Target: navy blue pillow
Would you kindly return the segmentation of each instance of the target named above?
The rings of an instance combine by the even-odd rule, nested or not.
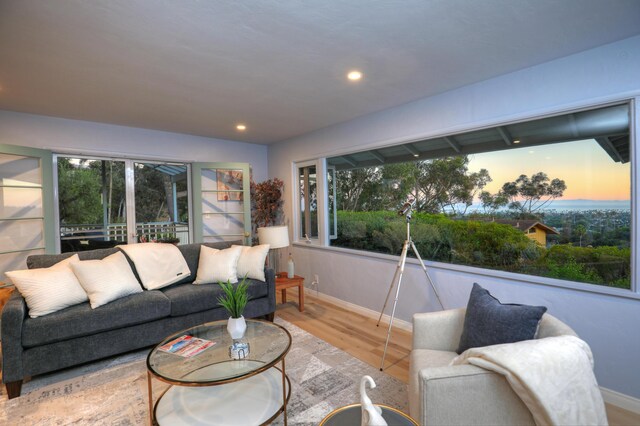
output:
[[[469,348],[516,342],[533,339],[540,321],[547,308],[543,306],[532,306],[516,304],[503,304],[478,284],[474,283],[471,292],[466,312],[463,329],[457,353],[460,354]]]

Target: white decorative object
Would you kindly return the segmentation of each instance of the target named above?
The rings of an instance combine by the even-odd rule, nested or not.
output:
[[[388,426],[382,415],[382,409],[372,403],[371,399],[366,395],[366,385],[368,382],[372,389],[376,387],[374,380],[370,376],[366,375],[362,377],[360,385],[361,407],[362,413],[361,422],[361,426]]]
[[[190,276],[191,272],[183,256],[178,247],[172,244],[154,243],[139,243],[119,246],[120,249],[124,251],[134,264],[143,286],[146,290],[158,289],[170,285]]]
[[[244,317],[240,316],[239,318],[235,318],[229,317],[227,327],[227,329],[232,339],[236,340],[240,339],[244,336],[246,329],[246,323]]]
[[[199,264],[194,284],[201,284],[223,282],[238,283],[237,272],[237,266],[238,260],[242,251],[242,246],[236,246],[222,250],[212,248],[202,245],[199,258]]]
[[[76,254],[48,268],[41,268],[6,272],[7,276],[23,296],[29,309],[29,317],[34,318],[43,316],[80,303],[86,302],[89,298],[69,265],[80,261]]]
[[[117,299],[136,293],[143,291],[138,281],[133,273],[127,260],[122,252],[117,252],[108,256],[101,260],[90,260],[77,262],[71,264],[71,268],[78,279],[82,287],[88,296],[92,310]]]
[[[253,247],[243,246],[231,246],[233,247],[241,247],[241,253],[237,265],[237,274],[238,278],[246,277],[250,279],[254,279],[262,281],[266,281],[264,271],[266,258],[269,252],[270,246],[269,244],[262,244]]]
[[[258,239],[261,244],[269,244],[271,250],[270,254],[275,252],[275,250],[289,246],[289,234],[287,226],[271,226],[269,227],[262,227],[258,228]],[[276,273],[280,272],[278,262],[278,256],[276,252],[276,256],[270,256],[270,260],[269,265],[274,269]]]
[[[233,344],[229,348],[229,354],[230,358],[236,360],[240,360],[244,359],[248,357],[250,352],[250,347],[249,343],[242,340],[234,340]]]
[[[295,268],[293,259],[290,252],[287,264],[287,277],[290,279],[294,278],[295,274]]]

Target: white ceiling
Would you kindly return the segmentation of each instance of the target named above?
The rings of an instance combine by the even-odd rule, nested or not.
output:
[[[0,0],[0,109],[268,144],[374,112],[625,38],[640,34],[640,1],[634,0],[280,0],[226,1],[170,0]],[[360,83],[347,82],[345,74],[356,67],[366,75]],[[241,134],[234,129],[237,122],[247,123],[248,130]]]

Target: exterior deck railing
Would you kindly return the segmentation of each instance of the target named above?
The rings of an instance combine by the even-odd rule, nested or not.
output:
[[[69,224],[60,226],[60,240],[64,242],[85,241],[89,240],[106,242],[127,243],[127,224],[109,224],[105,230],[103,224]],[[148,241],[171,240],[175,239],[179,240],[179,244],[185,244],[189,243],[189,227],[187,223],[179,222],[147,222],[143,223],[137,223],[135,231],[139,242]]]

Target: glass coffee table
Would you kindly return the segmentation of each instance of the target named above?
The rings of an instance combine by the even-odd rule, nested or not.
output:
[[[203,324],[177,333],[166,338],[151,351],[147,358],[149,404],[151,423],[163,425],[240,425],[245,424],[258,425],[270,423],[283,412],[285,426],[287,422],[286,406],[290,397],[291,385],[285,371],[285,357],[291,346],[291,336],[287,330],[275,323],[259,320],[246,320],[247,328],[243,341],[249,343],[249,355],[241,360],[231,359],[230,348],[233,342],[226,329],[227,320]],[[215,342],[214,345],[191,357],[186,357],[160,350],[160,347],[184,335],[191,336]],[[152,394],[152,377],[171,385],[154,404]]]

